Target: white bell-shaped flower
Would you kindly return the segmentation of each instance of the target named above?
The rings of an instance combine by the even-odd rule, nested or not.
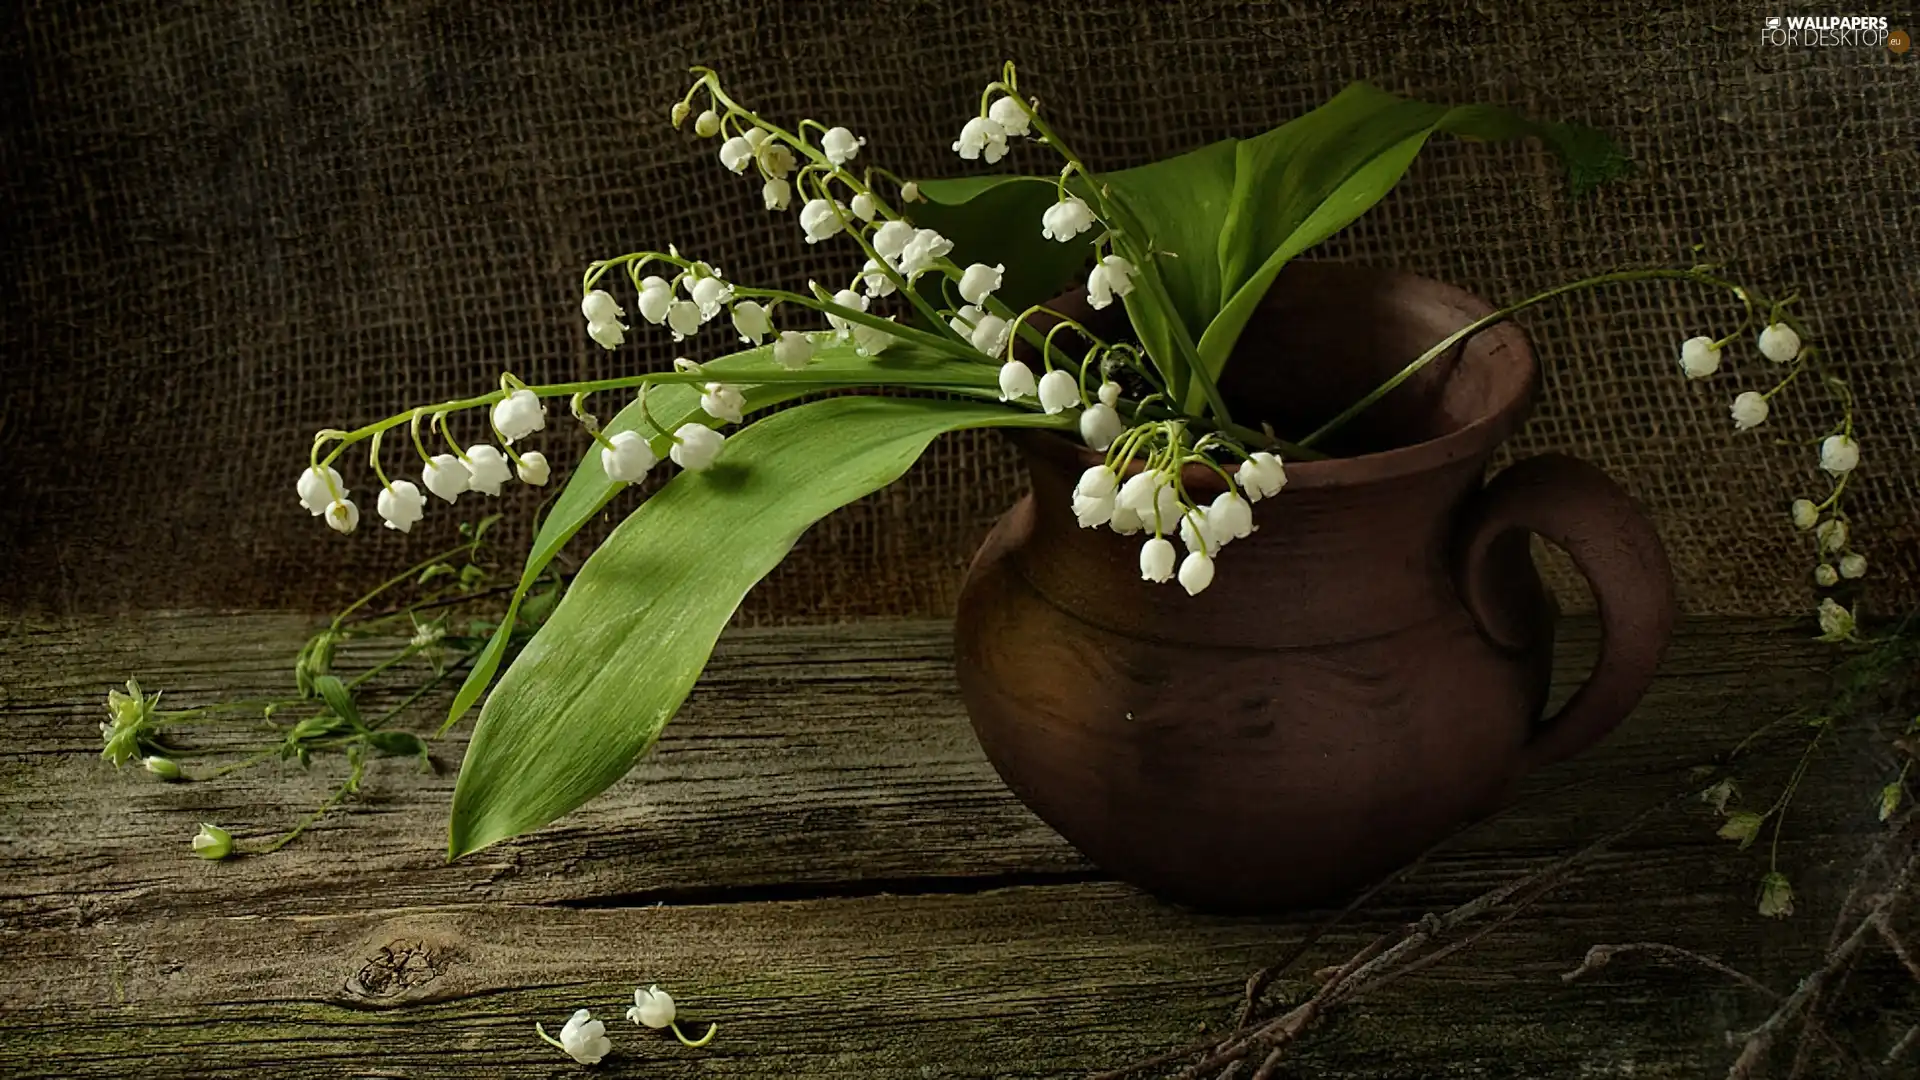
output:
[[[880,355],[898,339],[886,328],[863,324],[853,324],[848,328],[857,353],[861,355],[871,357]]]
[[[669,455],[674,462],[688,471],[700,472],[710,468],[718,456],[725,442],[725,436],[712,428],[698,423],[687,423],[678,428]]]
[[[1860,458],[1859,444],[1852,438],[1844,433],[1827,437],[1822,443],[1820,450],[1820,466],[1828,473],[1837,477],[1853,471],[1858,465]]]
[[[425,496],[416,485],[406,480],[399,480],[380,490],[376,500],[376,509],[386,528],[406,533],[424,517]]]
[[[1178,532],[1182,543],[1190,553],[1211,549],[1217,542],[1213,533],[1213,529],[1204,509],[1197,507],[1186,511],[1181,517]]]
[[[1710,376],[1716,372],[1721,363],[1721,350],[1714,345],[1713,339],[1705,336],[1696,336],[1682,343],[1679,363],[1684,374],[1690,379],[1701,379]]]
[[[1215,497],[1208,507],[1207,519],[1218,542],[1224,543],[1230,540],[1247,538],[1255,529],[1252,520],[1252,507],[1248,500],[1232,490],[1228,490]]]
[[[581,306],[582,314],[589,323],[603,322],[614,320],[626,314],[611,294],[603,290],[596,289],[585,294]]]
[[[697,137],[708,138],[717,135],[720,130],[721,124],[720,118],[714,110],[706,109],[695,120],[694,130]]]
[[[732,295],[732,286],[717,276],[699,278],[693,281],[688,290],[690,298],[698,305],[702,321],[709,320],[716,316]]]
[[[803,369],[810,363],[814,350],[814,345],[805,333],[797,331],[783,331],[773,345],[773,359],[783,368],[790,371],[798,371]]]
[[[1043,409],[1048,414],[1057,414],[1081,404],[1079,385],[1073,374],[1063,370],[1053,370],[1041,377],[1038,386],[1038,396]]]
[[[725,140],[719,150],[719,159],[723,166],[736,174],[744,172],[753,157],[753,146],[744,136],[736,135]]]
[[[1285,487],[1287,478],[1280,458],[1270,452],[1260,451],[1252,454],[1238,469],[1237,478],[1247,499],[1251,502],[1276,494]]]
[[[839,233],[845,225],[834,205],[824,198],[814,198],[805,204],[800,213],[800,223],[805,233],[807,243],[813,244]]]
[[[1181,585],[1190,596],[1195,595],[1207,588],[1213,581],[1215,571],[1213,558],[1200,551],[1191,551],[1181,563],[1178,578]]]
[[[838,306],[861,312],[868,311],[869,299],[854,289],[843,289],[833,295],[832,302]],[[829,324],[845,338],[850,324],[844,317],[828,311],[826,317]]]
[[[454,454],[440,454],[434,456],[423,466],[422,475],[423,482],[429,492],[449,503],[455,502],[458,496],[469,489],[471,475],[466,465]]]
[[[1177,487],[1168,474],[1156,471],[1143,471],[1129,478],[1121,487],[1117,497],[1116,510],[1125,509],[1134,512],[1144,526],[1162,530],[1174,528],[1181,517],[1182,511]]]
[[[1006,137],[1022,137],[1029,134],[1031,123],[1030,115],[1018,100],[1010,96],[1002,96],[991,104],[988,111],[988,117],[1000,127]]]
[[[611,445],[600,450],[603,470],[609,479],[618,482],[634,483],[643,480],[658,459],[647,441],[637,432],[629,430],[616,433],[607,439]]]
[[[508,459],[496,448],[487,444],[478,444],[466,448],[466,464],[470,474],[469,489],[496,498],[500,493],[501,485],[511,479],[512,471]]]
[[[1102,383],[1098,389],[1097,394],[1100,403],[1111,407],[1117,407],[1122,391],[1119,385],[1111,381],[1107,381]]]
[[[1096,218],[1090,207],[1078,197],[1069,197],[1050,206],[1043,214],[1043,237],[1065,243],[1091,228]]]
[[[977,116],[967,122],[952,148],[964,160],[978,160],[984,158],[988,164],[997,163],[1007,152],[1007,131],[1001,124],[988,117]]]
[[[1749,430],[1763,423],[1769,415],[1770,407],[1765,397],[1760,392],[1748,391],[1737,396],[1731,404],[1730,413],[1737,431]]]
[[[673,340],[680,341],[697,333],[702,323],[700,305],[690,300],[676,300],[669,305],[667,313],[667,323],[673,335]]]
[[[1139,563],[1142,580],[1163,584],[1174,576],[1177,554],[1171,542],[1160,536],[1155,536],[1143,545],[1140,554]]]
[[[675,298],[670,283],[659,276],[649,276],[642,281],[638,296],[637,307],[640,315],[652,324],[658,325],[664,321]]]
[[[836,127],[827,131],[822,137],[821,150],[831,164],[837,166],[842,165],[856,157],[861,146],[865,144],[865,138],[856,138],[846,127]]]
[[[990,357],[997,359],[1006,351],[1010,334],[1010,323],[996,315],[982,314],[969,334],[969,340],[973,347]]]
[[[329,503],[324,516],[329,527],[343,534],[351,533],[356,528],[359,521],[359,510],[352,500],[344,496]]]
[[[1819,524],[1815,531],[1816,539],[1822,552],[1830,553],[1842,551],[1847,545],[1850,532],[1845,522],[1838,519],[1830,519]]]
[[[893,276],[878,262],[870,258],[865,263],[861,272],[861,282],[869,298],[878,298],[891,295],[897,291]]]
[[[491,407],[491,418],[493,426],[507,442],[511,443],[543,429],[545,425],[545,410],[538,396],[529,389],[522,388],[512,391]]]
[[[1087,287],[1090,306],[1096,309],[1103,309],[1109,306],[1115,297],[1126,297],[1134,288],[1134,267],[1128,260],[1116,255],[1108,255],[1103,257],[1090,273]]]
[[[1763,330],[1758,337],[1758,349],[1765,358],[1777,364],[1788,363],[1797,357],[1801,351],[1802,343],[1797,333],[1785,323],[1774,323]]]
[[[1119,484],[1118,474],[1109,466],[1102,464],[1086,468],[1077,480],[1074,490],[1076,494],[1095,496],[1116,495]]]
[[[549,482],[551,472],[550,466],[543,454],[536,450],[520,455],[516,467],[517,475],[521,481],[533,486],[543,486]]]
[[[869,192],[860,192],[850,202],[850,208],[853,214],[864,222],[871,222],[878,212],[877,200]]]
[[[1126,430],[1126,425],[1117,410],[1105,403],[1097,403],[1084,411],[1080,417],[1079,430],[1087,446],[1095,451],[1106,451]]]
[[[310,467],[302,472],[296,486],[297,493],[302,506],[310,511],[311,516],[319,516],[325,513],[328,506],[344,488],[340,474],[331,467]]]
[[[906,221],[892,220],[881,225],[871,234],[870,241],[876,253],[884,259],[896,261],[916,234],[916,228]]]
[[[700,400],[701,408],[711,416],[726,423],[740,423],[743,419],[745,404],[743,393],[736,387],[718,381],[705,384]]]
[[[763,128],[755,127],[746,130],[743,134],[751,150],[757,154],[766,146],[770,144],[771,134]]]
[[[736,303],[732,309],[732,322],[742,341],[756,346],[762,343],[773,331],[770,316],[766,308],[755,301],[748,300]]]
[[[999,373],[1000,401],[1006,401],[1035,396],[1037,392],[1037,381],[1035,375],[1025,363],[1015,360],[1010,360],[1001,366]]]
[[[1803,530],[1809,530],[1815,527],[1819,519],[1818,507],[1810,500],[1802,498],[1794,500],[1790,506],[1790,515],[1793,522],[1796,527]]]
[[[1114,495],[1095,496],[1076,494],[1071,499],[1072,508],[1079,526],[1084,528],[1097,527],[1110,522],[1113,518],[1116,508]]]
[[[917,182],[909,181],[901,186],[900,193],[902,202],[909,203],[924,201]]]
[[[770,179],[787,180],[797,163],[795,156],[789,147],[777,141],[766,141],[755,149],[755,157],[761,169]]]
[[[983,310],[975,305],[962,305],[949,320],[949,325],[955,334],[968,340],[984,316]]]
[[[629,1008],[627,1016],[630,1021],[656,1030],[668,1028],[676,1020],[677,1008],[671,996],[656,985],[645,989],[636,989],[634,996],[635,1005]]]
[[[559,1039],[562,1049],[579,1064],[598,1064],[611,1050],[611,1042],[605,1032],[605,1024],[601,1021],[592,1019],[589,1010],[581,1009],[574,1013],[562,1028]]]
[[[615,321],[589,323],[588,334],[596,343],[609,350],[615,349],[624,343],[624,338],[627,327],[623,324]]]
[[[959,282],[958,290],[967,304],[980,305],[1003,284],[1005,268],[1004,263],[990,267],[981,263],[975,263],[966,268]]]
[[[784,211],[790,206],[792,191],[791,183],[784,178],[774,177],[767,179],[762,188],[763,204],[768,211]]]
[[[922,273],[933,268],[936,262],[947,255],[953,247],[953,242],[933,229],[918,229],[902,250],[899,260],[899,272],[910,281]]]

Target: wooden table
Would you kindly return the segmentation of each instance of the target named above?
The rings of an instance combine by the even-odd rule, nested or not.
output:
[[[116,772],[99,758],[104,692],[133,674],[177,706],[281,690],[308,620],[281,614],[174,614],[12,629],[0,638],[0,710],[5,732],[0,807],[1,1074],[9,1076],[395,1077],[580,1075],[581,1069],[533,1036],[585,1005],[609,1022],[618,1052],[597,1073],[640,1077],[1063,1077],[1120,1065],[1231,1022],[1246,978],[1327,916],[1219,917],[1179,910],[1104,877],[1007,794],[975,745],[955,690],[945,623],[903,622],[731,632],[682,716],[630,778],[554,826],[450,865],[444,861],[445,817],[461,736],[438,746],[439,776],[388,758],[374,763],[359,798],[277,854],[214,864],[191,857],[187,842],[201,819],[267,838],[320,802],[345,766],[269,766],[208,783],[165,784],[135,768]],[[1571,985],[1561,979],[1593,943],[1657,939],[1713,953],[1784,988],[1815,962],[1860,839],[1875,828],[1860,757],[1842,751],[1815,762],[1779,856],[1802,894],[1797,917],[1762,921],[1752,905],[1766,856],[1714,838],[1715,816],[1697,804],[1652,822],[1481,946],[1415,976],[1327,1023],[1283,1076],[1340,1077],[1722,1076],[1725,1032],[1767,1012],[1752,996],[1703,971],[1624,961]],[[1376,935],[1546,864],[1675,789],[1674,765],[1721,752],[1761,721],[1823,693],[1827,655],[1799,626],[1707,621],[1687,623],[1648,702],[1604,748],[1537,777],[1534,799],[1468,834],[1317,944],[1281,985],[1297,1001],[1316,967],[1342,960]],[[669,987],[687,1019],[720,1021],[711,1046],[689,1050],[623,1020],[635,984]],[[1573,621],[1560,652],[1562,693],[1592,662],[1593,626]],[[1789,762],[1756,766],[1756,789],[1779,776]]]

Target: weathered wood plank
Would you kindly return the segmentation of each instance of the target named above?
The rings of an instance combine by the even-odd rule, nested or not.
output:
[[[703,1052],[630,1035],[622,1044],[644,1049],[609,1075],[1058,1076],[1149,1052],[1226,1018],[1242,978],[1318,918],[1226,919],[1173,910],[1099,876],[1004,792],[974,745],[952,684],[946,626],[917,622],[730,634],[690,705],[635,775],[561,824],[449,867],[440,857],[450,779],[382,768],[354,807],[274,857],[208,865],[185,856],[185,840],[201,817],[264,835],[323,797],[331,778],[270,770],[203,785],[162,785],[98,762],[95,726],[105,688],[132,673],[180,703],[277,688],[306,624],[287,616],[180,616],[21,630],[0,639],[0,709],[13,751],[0,760],[0,939],[16,962],[0,975],[0,1074],[77,1076],[185,1072],[214,1076],[563,1074],[574,1068],[531,1038],[531,1022],[592,1003],[616,1020],[635,981],[661,981],[727,1026]],[[1872,828],[1870,808],[1850,809],[1877,763],[1839,752],[1816,767],[1782,860],[1798,868],[1805,919],[1764,925],[1749,914],[1758,862],[1715,839],[1701,813],[1657,822],[1475,954],[1430,971],[1350,1017],[1301,1064],[1302,1076],[1697,1075],[1720,1058],[1716,1038],[1752,1005],[1695,973],[1633,967],[1572,987],[1557,981],[1590,942],[1654,937],[1711,950],[1782,981],[1811,958],[1812,920],[1844,878],[1851,840]],[[1672,779],[1646,773],[1709,754],[1820,690],[1823,651],[1773,625],[1690,623],[1645,707],[1604,749],[1539,777],[1535,798],[1476,830],[1318,949],[1302,970],[1337,958],[1370,934],[1542,865],[1653,799]],[[1592,660],[1592,626],[1573,623],[1559,679],[1570,686]]]

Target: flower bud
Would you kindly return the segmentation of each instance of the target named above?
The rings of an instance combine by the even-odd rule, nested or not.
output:
[[[1100,403],[1110,407],[1116,407],[1121,397],[1121,387],[1116,383],[1107,381],[1102,383],[1098,389],[1098,399]]]
[[[1804,498],[1794,500],[1790,508],[1790,512],[1793,523],[1797,528],[1804,530],[1812,529],[1817,524],[1819,517],[1818,509],[1812,501]]]
[[[670,121],[673,128],[678,129],[686,119],[692,110],[689,103],[683,100],[674,104],[670,111]]]
[[[1841,434],[1827,437],[1822,443],[1820,451],[1820,465],[1826,471],[1835,476],[1844,475],[1857,467],[1860,456],[1858,443],[1849,436]]]
[[[1821,563],[1816,567],[1813,575],[1817,586],[1822,587],[1831,587],[1838,583],[1839,576],[1835,567],[1828,563]]]
[[[521,481],[533,486],[544,486],[550,480],[550,466],[543,454],[537,451],[532,451],[520,456],[516,471]]]
[[[1765,358],[1777,364],[1783,364],[1791,361],[1799,355],[1802,343],[1796,332],[1785,323],[1774,323],[1763,330],[1758,337],[1758,349]]]
[[[1867,560],[1864,555],[1857,553],[1849,553],[1842,557],[1839,564],[1839,573],[1841,577],[1849,580],[1858,579],[1864,576],[1867,570]]]
[[[924,201],[921,195],[917,182],[909,181],[900,188],[902,202],[909,203]]]
[[[704,111],[696,118],[694,130],[697,137],[708,138],[717,135],[721,127],[720,118],[714,110],[709,109]]]
[[[222,860],[233,853],[233,841],[231,835],[225,830],[210,824],[203,823],[191,842],[193,853],[200,857],[212,861]]]
[[[1818,526],[1814,532],[1822,552],[1836,552],[1845,548],[1849,535],[1848,528],[1843,520],[1829,519]]]
[[[871,222],[878,212],[876,201],[870,193],[862,192],[854,197],[850,203],[850,208],[855,216],[866,222]]]
[[[171,782],[180,780],[184,774],[175,761],[159,756],[147,756],[142,763],[146,770],[163,780]]]

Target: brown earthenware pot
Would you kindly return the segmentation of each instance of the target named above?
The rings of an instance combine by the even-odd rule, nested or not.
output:
[[[1646,690],[1669,638],[1675,612],[1670,568],[1654,528],[1628,495],[1595,467],[1562,455],[1528,458],[1482,484],[1495,448],[1524,421],[1537,385],[1536,366],[1523,334],[1509,323],[1475,337],[1401,386],[1349,428],[1333,460],[1289,462],[1286,490],[1255,505],[1256,533],[1221,552],[1213,585],[1199,595],[1139,579],[1140,537],[1078,527],[1069,502],[1078,475],[1102,457],[1054,434],[1021,437],[1032,490],[999,520],[972,563],[960,601],[956,635],[959,680],[979,741],[1006,784],[1043,819],[1105,870],[1171,899],[1218,909],[1273,909],[1329,902],[1405,863],[1462,823],[1495,808],[1524,773],[1582,750],[1621,723]],[[1491,309],[1471,295],[1429,279],[1338,264],[1302,262],[1287,269],[1246,331],[1220,387],[1238,421],[1290,434],[1311,430],[1442,338]],[[1593,586],[1605,638],[1596,670],[1566,706],[1544,721],[1556,611],[1531,562],[1529,532],[1563,547]],[[1223,488],[1215,473],[1191,466],[1184,484],[1203,503]],[[1057,302],[1118,332],[1118,306],[1097,314],[1073,297]]]

